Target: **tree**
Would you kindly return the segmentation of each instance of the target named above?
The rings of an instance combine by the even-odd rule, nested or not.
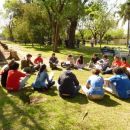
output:
[[[65,13],[66,15],[65,10],[66,7],[67,9],[67,2],[68,4],[69,0],[63,0],[55,1],[51,0],[53,1],[47,0],[39,0],[38,3],[41,7],[46,8],[47,13],[48,15],[50,26],[52,29],[52,36],[53,46],[53,50],[54,52],[58,52],[58,44],[60,36],[59,34],[60,34],[61,29],[62,25],[62,21],[63,23],[66,18]]]
[[[120,6],[120,10],[119,13],[121,17],[122,19],[123,17],[124,23],[127,21],[128,21],[128,27],[127,31],[128,29],[127,36],[127,47],[129,43],[130,33],[130,0],[127,0],[125,3]]]
[[[85,17],[85,9],[87,5],[85,4],[89,1],[87,0],[82,1],[84,0],[73,0],[73,1],[71,0],[69,6],[69,11],[67,15],[67,17],[69,21],[68,24],[69,22],[68,31],[67,29],[68,39],[69,46],[68,47],[70,48],[74,48],[75,38],[75,34],[79,19],[83,17],[84,15]]]
[[[86,18],[86,27],[90,30],[92,34],[94,39],[95,39],[95,44],[97,44],[97,38],[100,43],[100,48],[101,46],[102,40],[104,36],[108,30],[116,25],[116,23],[113,16],[110,13],[107,9],[107,4],[104,2],[105,3],[97,1],[96,2],[92,4],[91,9],[91,11],[89,11],[89,15]]]

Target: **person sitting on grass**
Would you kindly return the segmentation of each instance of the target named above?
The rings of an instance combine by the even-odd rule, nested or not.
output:
[[[116,55],[115,57],[114,55],[114,59],[112,63],[111,67],[106,70],[101,73],[103,74],[112,74],[114,68],[119,67],[120,67],[122,63],[121,64],[121,60],[120,57]]]
[[[38,55],[36,58],[35,57],[34,64],[38,65],[43,64],[43,58],[41,56],[43,55],[39,54]]]
[[[81,54],[80,56],[76,61],[76,65],[74,66],[78,69],[83,69],[85,67],[84,60],[83,56]]]
[[[40,69],[38,73],[35,81],[32,85],[32,86],[34,89],[35,90],[41,91],[45,89],[47,90],[48,89],[55,84],[54,80],[53,82],[51,78],[50,80],[47,72],[46,66],[44,63],[40,68]],[[47,79],[48,85],[46,82]]]
[[[80,89],[79,82],[76,76],[74,76],[76,75],[72,73],[71,70],[70,66],[68,66],[66,71],[62,73],[59,77],[58,81],[58,85],[57,88],[58,86],[59,95],[62,97],[75,97],[78,92]]]
[[[103,58],[97,61],[97,63],[95,65],[96,68],[101,70],[104,71],[108,68],[106,67],[109,67],[110,63],[109,59],[107,55],[103,55]]]
[[[104,79],[98,74],[100,74],[100,70],[98,69],[93,69],[92,72],[92,77],[91,75],[87,81],[87,82],[86,86],[83,86],[82,89],[85,94],[86,94],[89,99],[94,100],[98,100],[103,99],[104,95],[103,84],[104,86]]]
[[[88,65],[89,68],[93,68],[97,62],[98,61],[101,59],[97,56],[99,55],[94,53]]]
[[[11,68],[13,70],[9,70],[6,84],[6,89],[9,91],[17,91],[24,87],[25,85],[25,84],[29,78],[31,76],[28,74],[26,74],[18,70],[19,66],[19,65],[16,61]]]
[[[106,85],[105,90],[111,93],[120,98],[125,99],[130,98],[130,81],[128,77],[124,72],[124,71],[121,67],[117,67],[116,69],[115,67],[113,71],[114,75],[115,76],[113,76],[107,80],[106,81]]]
[[[2,87],[6,87],[6,83],[8,74],[8,71],[11,70],[12,67],[15,62],[14,58],[13,60],[9,61],[8,64],[7,64],[4,66],[3,67],[1,70],[0,74],[1,76],[1,83]]]
[[[130,64],[127,62],[126,57],[122,57],[121,60],[121,67],[123,67],[130,68]]]
[[[31,62],[32,55],[31,54],[27,54],[26,57],[26,59],[23,59],[21,62],[21,70],[22,68],[24,72],[32,74],[30,73],[32,73],[39,69],[40,66],[38,65],[34,65],[32,61]]]
[[[66,62],[62,62],[61,65],[64,69],[65,68],[69,66],[69,67],[74,68],[75,62],[74,57],[72,55],[68,55],[67,60]]]
[[[55,53],[53,53],[50,59],[49,58],[50,68],[53,70],[57,69],[58,61],[57,56],[56,58]]]

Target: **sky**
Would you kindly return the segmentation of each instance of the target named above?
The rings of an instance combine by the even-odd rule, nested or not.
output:
[[[1,27],[6,25],[8,22],[8,20],[3,18],[2,13],[3,15],[4,10],[3,6],[5,2],[5,0],[0,0],[0,34],[2,32],[2,28]],[[110,9],[114,9],[114,8],[119,6],[119,4],[121,4],[125,2],[127,0],[105,0],[108,2],[109,6]],[[127,23],[124,24],[126,25],[122,25],[122,21],[121,19],[118,26],[119,28],[123,27],[126,32],[127,29]]]

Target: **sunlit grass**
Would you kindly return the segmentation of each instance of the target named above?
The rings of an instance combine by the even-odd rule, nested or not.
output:
[[[71,99],[63,99],[59,97],[56,87],[48,91],[42,93],[34,92],[31,85],[34,80],[36,75],[32,75],[25,88],[20,92],[8,94],[4,89],[0,87],[0,130],[130,130],[130,99],[124,101],[106,93],[105,98],[101,101],[94,102],[87,99],[85,95],[81,92],[81,89],[79,94],[75,98]],[[71,53],[77,56],[83,54],[85,58],[86,62],[90,60],[91,55],[95,52],[100,53],[99,47],[94,48],[96,49],[90,48],[88,44],[85,48],[76,49],[68,50],[61,48],[60,53],[55,54],[60,58],[58,59],[62,60],[66,59],[66,56]],[[42,53],[45,58],[47,58],[52,54],[51,47],[45,48],[47,47],[40,48],[39,46],[34,48],[27,46],[23,46],[19,44],[19,47],[26,52],[34,54]],[[80,82],[80,84],[85,85],[87,79],[91,74],[91,72],[86,70],[82,71],[78,70],[73,70],[77,77]],[[62,71],[55,71],[54,79],[57,80]],[[38,103],[37,102],[31,103],[30,101],[34,98],[37,98],[42,101]],[[48,67],[49,73],[51,71]],[[124,48],[126,46],[121,46]],[[109,75],[104,76],[108,77]]]

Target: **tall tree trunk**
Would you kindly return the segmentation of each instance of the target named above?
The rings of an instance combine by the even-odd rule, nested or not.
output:
[[[11,25],[11,22],[8,27],[9,29],[9,36],[10,34],[9,39],[9,40],[14,41],[13,33]]]
[[[75,18],[73,19],[71,19],[70,22],[70,26],[68,32],[68,42],[69,46],[67,47],[71,48],[74,48],[75,40],[75,33],[77,25],[77,19]]]
[[[57,22],[56,21],[53,25],[53,52],[58,52],[58,48],[59,34],[59,23]]]
[[[128,20],[128,24],[127,37],[127,47],[129,45],[129,41],[130,31],[130,20]]]

